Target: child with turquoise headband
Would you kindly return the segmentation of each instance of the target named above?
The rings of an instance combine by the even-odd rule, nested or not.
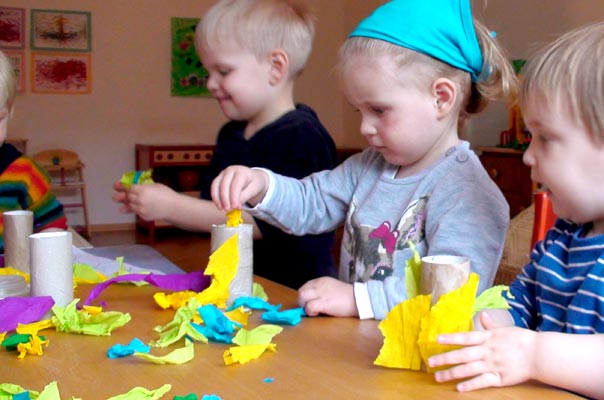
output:
[[[480,275],[479,292],[491,286],[496,273],[509,221],[509,208],[501,192],[491,180],[467,142],[460,140],[458,130],[467,117],[482,110],[489,100],[514,96],[517,84],[515,74],[494,39],[484,27],[473,20],[468,0],[396,0],[381,6],[352,32],[341,49],[339,67],[344,95],[361,116],[360,130],[370,147],[347,160],[334,170],[319,172],[300,180],[283,177],[266,170],[230,166],[212,183],[212,198],[219,209],[229,210],[242,207],[254,215],[295,234],[320,233],[344,225],[338,279],[326,277],[311,280],[299,289],[299,302],[310,316],[323,315],[383,319],[391,308],[406,299],[405,266],[416,250],[420,256],[444,254],[469,257],[473,271]]]

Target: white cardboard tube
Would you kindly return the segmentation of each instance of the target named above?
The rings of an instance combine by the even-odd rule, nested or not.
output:
[[[253,275],[253,226],[250,224],[242,224],[237,227],[228,227],[222,223],[222,225],[212,225],[211,244],[211,251],[212,253],[222,245],[227,240],[235,234],[239,234],[238,239],[239,261],[236,274],[229,286],[229,297],[227,301],[227,306],[231,306],[235,299],[242,296],[248,297],[252,295]]]
[[[30,236],[31,296],[51,296],[55,302],[55,305],[64,307],[70,303],[73,299],[73,275],[72,234],[68,231],[56,232],[38,233]]]
[[[12,267],[26,273],[30,274],[30,254],[29,237],[33,232],[33,212],[26,210],[16,210],[14,211],[8,211],[3,213],[4,232],[4,265]]]

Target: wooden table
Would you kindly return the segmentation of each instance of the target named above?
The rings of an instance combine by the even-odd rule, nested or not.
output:
[[[17,384],[27,389],[41,391],[46,384],[56,380],[63,400],[75,396],[87,400],[98,400],[125,393],[138,385],[153,390],[169,382],[173,388],[162,398],[171,399],[177,395],[196,394],[200,397],[204,394],[215,394],[224,399],[420,399],[545,399],[551,400],[579,398],[568,393],[536,383],[530,383],[508,388],[490,389],[464,394],[456,393],[453,384],[440,384],[435,382],[431,374],[377,367],[372,364],[380,350],[383,340],[375,321],[360,321],[356,319],[320,318],[305,318],[299,325],[285,328],[274,340],[277,345],[277,353],[266,353],[258,359],[243,365],[225,366],[222,355],[227,345],[212,343],[195,343],[195,357],[191,362],[180,365],[156,365],[131,357],[109,360],[105,351],[114,344],[128,344],[135,336],[146,342],[158,338],[152,327],[172,321],[174,311],[161,311],[152,300],[152,295],[158,288],[114,285],[104,291],[99,299],[107,303],[106,310],[117,310],[130,313],[133,319],[125,326],[104,337],[59,333],[53,330],[42,331],[50,341],[43,356],[28,356],[20,361],[14,352],[0,351],[0,382]],[[296,291],[257,277],[264,287],[272,304],[282,304],[284,309],[296,307]],[[255,310],[247,327],[251,329],[260,323],[260,312]],[[76,292],[83,300],[91,287],[81,287]],[[152,354],[163,354],[174,349],[175,345],[167,349],[152,349]],[[271,383],[264,382],[265,378],[274,378]]]

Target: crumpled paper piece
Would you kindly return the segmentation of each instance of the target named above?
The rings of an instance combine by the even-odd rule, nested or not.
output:
[[[126,189],[130,189],[131,186],[135,184],[149,184],[154,183],[152,176],[153,169],[149,169],[145,171],[133,171],[124,173],[120,179],[122,186]]]
[[[226,365],[231,365],[235,363],[244,364],[261,356],[264,352],[268,350],[276,352],[276,344],[271,343],[273,337],[282,332],[283,328],[275,325],[265,324],[257,327],[252,330],[241,329],[235,336],[232,341],[240,346],[232,347],[224,352],[223,358]]]
[[[129,356],[135,353],[149,353],[151,348],[143,343],[140,339],[134,337],[128,345],[116,344],[110,347],[107,352],[107,356],[111,359]]]
[[[210,285],[203,291],[195,296],[200,304],[213,304],[220,308],[226,308],[226,301],[229,296],[229,285],[235,276],[239,262],[238,239],[238,232],[228,239],[210,255],[209,262],[205,270],[204,274],[212,276]]]
[[[172,387],[170,384],[166,384],[155,390],[149,390],[145,388],[141,387],[136,387],[127,392],[127,393],[115,396],[106,400],[156,400],[162,398],[164,394],[170,391]]]
[[[51,322],[55,325],[57,331],[61,331],[73,333],[79,333],[98,336],[105,335],[110,335],[113,330],[122,326],[129,322],[131,318],[130,314],[115,311],[103,312],[93,315],[89,314],[86,310],[77,310],[76,306],[80,299],[74,299],[71,303],[64,307],[55,306],[52,308],[54,315]]]
[[[242,214],[240,209],[235,209],[230,211],[226,213],[227,219],[226,226],[229,227],[237,227],[242,224],[243,224]]]
[[[406,265],[405,270],[405,282],[407,290],[407,299],[411,299],[420,294],[421,292],[421,268],[422,264],[420,255],[416,250],[414,245],[410,240],[409,244],[412,251],[412,257],[411,257],[405,261]]]
[[[166,347],[174,343],[187,335],[192,339],[205,343],[207,343],[207,338],[195,329],[191,322],[200,305],[195,298],[191,298],[187,304],[176,310],[173,320],[164,326],[157,326],[153,329],[160,334],[160,338],[155,341],[151,341],[150,345],[157,347]]]
[[[108,277],[96,270],[89,264],[77,263],[73,263],[73,270],[74,282],[76,285],[85,284],[94,284],[106,281]]]
[[[19,323],[25,324],[38,321],[53,307],[54,301],[51,296],[39,296],[35,297],[8,297],[0,300],[0,332],[5,332],[14,330]]]
[[[169,353],[163,356],[155,356],[151,354],[146,353],[136,352],[133,355],[138,358],[151,362],[155,364],[169,364],[174,365],[183,364],[193,359],[194,357],[194,349],[193,342],[185,338],[185,343],[184,347],[176,349]]]
[[[266,322],[274,324],[281,324],[294,326],[300,323],[301,317],[306,316],[305,309],[300,307],[281,311],[272,310],[264,312],[262,315],[262,319]]]
[[[280,309],[281,305],[273,305],[269,304],[266,300],[260,298],[254,297],[249,297],[241,296],[243,297],[236,298],[231,306],[226,310],[229,311],[236,309],[240,307],[246,307],[252,309],[259,310],[276,311]]]
[[[168,294],[161,292],[155,293],[153,297],[155,301],[162,309],[166,309],[171,308],[176,310],[186,304],[190,299],[196,295],[196,292],[191,291],[183,291],[175,292]]]

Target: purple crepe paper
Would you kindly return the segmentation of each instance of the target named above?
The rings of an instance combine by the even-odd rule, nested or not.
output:
[[[39,321],[54,305],[54,300],[49,296],[39,296],[35,297],[8,297],[0,300],[0,332],[7,332],[15,329],[19,323],[26,324]]]
[[[200,292],[208,287],[211,282],[211,276],[204,275],[203,271],[196,271],[186,274],[169,274],[165,275],[157,274],[130,274],[118,276],[98,284],[91,290],[83,305],[90,305],[100,294],[105,288],[114,283],[123,282],[145,282],[162,289],[176,291],[183,291],[188,290]]]

